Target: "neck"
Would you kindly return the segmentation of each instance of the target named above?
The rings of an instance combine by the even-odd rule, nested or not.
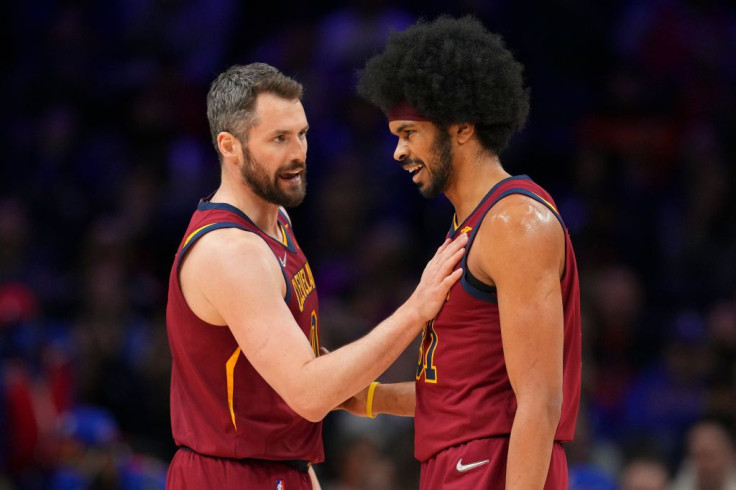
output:
[[[282,233],[278,225],[278,212],[279,206],[264,200],[253,192],[251,188],[241,179],[229,179],[223,174],[220,186],[212,197],[210,202],[224,203],[232,205],[244,213],[265,233],[278,240],[282,240]]]
[[[485,153],[480,153],[470,158],[464,158],[460,155],[453,164],[453,174],[451,183],[445,194],[454,206],[458,223],[466,219],[492,187],[502,180],[510,176],[502,167],[497,156]]]

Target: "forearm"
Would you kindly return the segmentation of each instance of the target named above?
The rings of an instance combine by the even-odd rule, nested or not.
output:
[[[413,417],[415,413],[416,400],[415,393],[415,382],[406,382],[402,383],[380,384],[375,389],[372,407],[373,414],[387,414],[401,416]]]
[[[554,439],[554,435],[559,421],[559,410],[554,407],[550,408],[542,403],[520,403],[517,409],[510,437],[507,467],[506,486],[507,490],[538,490],[543,488],[547,477]]]
[[[312,485],[312,489],[315,490],[321,490],[321,487],[313,467],[311,466],[310,465],[308,472]]]
[[[299,377],[300,404],[310,419],[320,419],[336,406],[368,385],[387,369],[416,337],[424,324],[420,317],[411,307],[404,304],[395,313],[375,327],[371,332],[362,338],[330,353],[307,362],[302,368]],[[386,394],[391,396],[391,390]]]
[[[419,284],[407,301],[363,338],[324,356],[315,357],[313,348],[295,323],[279,295],[265,293],[261,285],[246,281],[242,286],[252,299],[244,305],[234,297],[224,299],[219,295],[212,295],[221,302],[221,310],[229,312],[222,317],[230,327],[244,353],[259,373],[276,391],[296,413],[311,421],[321,420],[328,412],[367,386],[390,366],[416,336],[428,320],[435,316],[446,299],[447,292],[463,273],[461,268],[454,268],[463,254],[468,235],[463,234],[453,241],[446,240],[426,266]],[[238,284],[239,274],[222,288],[227,291],[232,282]],[[270,270],[270,277],[275,281],[276,273]]]
[[[371,412],[374,416],[383,413],[398,416],[406,416],[413,417],[415,413],[415,407],[416,403],[415,394],[415,382],[409,382],[385,384],[377,383],[373,392],[373,396],[371,404]],[[368,411],[368,402],[369,386],[362,390],[342,403],[338,408],[349,412],[357,416],[365,417],[369,416]]]

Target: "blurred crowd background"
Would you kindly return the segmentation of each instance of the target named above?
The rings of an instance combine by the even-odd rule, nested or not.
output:
[[[583,395],[576,441],[567,446],[572,489],[736,489],[733,441],[736,434],[736,200],[731,193],[736,173],[736,9],[731,2],[711,0],[483,0],[263,2],[232,0],[112,0],[103,2],[44,0],[6,3],[0,21],[2,79],[0,205],[0,489],[163,488],[167,464],[175,450],[168,420],[169,355],[164,316],[168,275],[174,253],[198,200],[217,188],[219,168],[208,134],[204,100],[210,81],[231,64],[265,60],[305,84],[304,104],[310,121],[307,199],[291,212],[298,239],[310,259],[320,294],[322,343],[331,350],[362,335],[408,297],[425,264],[448,230],[453,210],[443,197],[426,202],[392,159],[394,143],[382,114],[355,95],[356,72],[383,44],[391,29],[403,29],[421,16],[476,14],[490,30],[501,33],[525,69],[532,96],[530,120],[501,159],[511,173],[529,175],[553,194],[572,236],[580,268],[584,338]],[[417,488],[418,464],[413,459],[412,419],[381,416],[371,421],[336,412],[325,421],[326,463],[316,466],[325,490],[400,490]],[[412,380],[417,350],[412,346],[380,380]]]

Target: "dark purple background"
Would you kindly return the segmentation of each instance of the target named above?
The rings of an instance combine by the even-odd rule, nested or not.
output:
[[[242,2],[235,0],[115,0],[104,2],[11,2],[1,18],[3,106],[0,115],[3,163],[0,178],[0,484],[15,488],[159,488],[173,449],[168,422],[169,358],[164,319],[168,273],[175,250],[198,199],[216,188],[219,172],[205,117],[205,95],[212,78],[232,64],[267,61],[303,82],[309,123],[309,193],[303,205],[291,211],[297,236],[311,261],[320,293],[322,344],[333,349],[362,335],[410,294],[423,266],[449,227],[452,209],[444,198],[426,202],[391,158],[394,143],[381,113],[355,96],[356,70],[381,47],[391,28],[404,28],[420,16],[474,13],[493,31],[500,32],[523,65],[532,96],[530,120],[501,159],[510,173],[526,173],[552,193],[569,228],[578,257],[583,300],[584,380],[578,440],[567,448],[575,488],[600,477],[599,488],[609,488],[630,458],[644,454],[658,458],[674,476],[683,469],[685,431],[703,417],[718,418],[733,435],[736,424],[736,200],[732,197],[736,151],[736,13],[726,2],[685,0],[609,1],[560,0],[423,2],[420,10],[408,2]],[[418,464],[412,460],[412,421],[383,416],[369,421],[332,413],[324,426],[328,461],[317,468],[325,489],[410,489],[416,485]],[[381,380],[411,380],[417,353],[411,347]]]

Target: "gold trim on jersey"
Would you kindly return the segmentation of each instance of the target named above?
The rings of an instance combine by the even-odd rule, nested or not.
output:
[[[453,216],[452,224],[453,228],[453,231],[457,231],[459,225],[457,217],[457,216],[456,212]],[[460,234],[470,232],[473,228],[470,226],[465,226],[460,232]]]
[[[546,203],[551,209],[555,211],[555,213],[560,214],[557,208],[551,203],[539,195],[531,191],[528,192],[530,192]]]
[[[207,228],[215,225],[219,223],[211,223],[206,225],[205,225],[195,230],[187,236],[187,237],[184,242],[184,246],[186,246],[192,239],[197,233]]]
[[[238,347],[231,356],[226,363],[226,376],[227,388],[228,404],[233,425],[237,433],[237,426],[234,411],[234,374],[235,366],[239,358],[241,351],[240,347]]]
[[[288,246],[288,241],[285,228],[284,227],[284,226],[279,223],[279,227],[281,234],[281,241],[283,245]]]

